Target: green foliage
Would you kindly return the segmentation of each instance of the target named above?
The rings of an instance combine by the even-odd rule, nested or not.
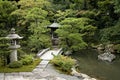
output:
[[[54,18],[52,15],[53,18],[60,22],[66,18],[67,17],[75,17],[75,16],[77,12],[77,11],[71,9],[67,9],[64,11],[59,10],[55,13]]]
[[[11,26],[12,27],[13,27],[14,21],[14,20],[10,14],[15,10],[17,9],[16,3],[13,1],[14,2],[6,1],[0,1],[0,23],[1,21],[0,26],[0,36],[3,36],[1,37],[5,36],[8,32],[7,32]],[[7,31],[6,29],[7,27]]]
[[[115,5],[114,9],[115,7],[115,12],[118,13],[120,13],[120,1],[118,0],[114,0]]]
[[[24,65],[29,65],[33,63],[33,56],[31,55],[26,55],[22,58],[24,59],[21,59],[21,61],[23,64]]]
[[[118,52],[116,53],[120,53],[120,44],[116,44],[118,45],[115,45],[114,49]]]
[[[58,67],[59,67],[59,69],[65,72],[71,72],[71,68],[75,65],[75,60],[69,57],[61,55],[57,55],[59,56],[55,56],[54,59],[50,62],[53,64]]]
[[[120,1],[118,0],[25,0],[11,1],[6,0],[4,1],[0,1],[0,38],[1,36],[5,36],[8,34],[8,30],[10,30],[10,28],[15,27],[18,34],[24,37],[22,42],[20,40],[21,45],[24,49],[25,50],[34,51],[36,52],[42,48],[50,47],[51,45],[50,30],[45,27],[49,25],[49,24],[55,20],[62,23],[61,24],[62,26],[57,32],[60,37],[62,47],[73,51],[77,51],[81,49],[94,42],[94,34],[96,27],[100,33],[95,34],[95,36],[100,37],[99,39],[98,37],[98,41],[111,42],[119,43],[119,26],[117,22],[119,22],[120,14],[119,16],[120,10],[120,5],[119,7]],[[0,50],[0,54],[5,52],[2,50]],[[3,53],[1,57],[1,58],[6,60],[8,59],[3,58]],[[90,18],[91,19],[93,20],[91,22]],[[0,42],[0,44],[4,44],[2,43]],[[2,49],[2,45],[0,45],[1,47]]]
[[[93,11],[91,10],[82,10],[78,12],[77,15],[77,16],[82,17],[90,18],[91,19],[95,19],[96,15],[97,17],[97,13],[94,9]]]
[[[94,32],[96,28],[94,26],[90,25],[89,26],[90,19],[86,18],[77,18],[79,19],[73,18],[67,18],[61,22],[61,24],[62,26],[56,31],[60,37],[61,43],[61,44],[63,47],[69,49],[67,50],[77,51],[86,47],[88,42],[87,43],[88,39],[90,43],[90,36],[91,38],[94,34]]]
[[[23,63],[22,65],[22,62],[18,61],[13,61],[15,62],[11,62],[9,65],[9,68],[18,68],[22,67]]]
[[[2,64],[2,66],[4,66],[8,64],[9,62],[9,58],[10,50],[8,49],[9,45],[8,43],[8,39],[7,39],[3,37],[1,37],[0,40],[0,60]]]
[[[46,27],[48,24],[49,26],[49,21],[46,19],[48,14],[48,11],[51,5],[50,4],[47,0],[36,0],[38,1],[30,0],[20,0],[19,2],[18,0],[19,9],[18,9],[10,14],[15,17],[16,17],[17,25],[18,26],[19,26],[18,30],[20,34],[21,33],[24,37],[24,41],[25,40],[27,41],[24,43],[22,44],[26,46],[31,50],[29,51],[34,51],[36,52],[42,48],[50,47],[51,45],[50,37],[48,33],[49,31]]]
[[[109,42],[107,41],[114,43],[120,43],[120,39],[119,41],[120,37],[120,28],[119,30],[120,26],[120,23],[118,21],[117,25],[109,28],[104,28],[106,29],[101,30],[100,35],[101,33],[101,41],[104,42]]]

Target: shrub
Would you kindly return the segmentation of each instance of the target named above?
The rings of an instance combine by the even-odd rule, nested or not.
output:
[[[120,53],[120,44],[116,44],[118,45],[115,45],[115,50],[118,52],[116,53]]]
[[[9,68],[18,68],[22,67],[22,62],[18,61],[13,61],[15,62],[11,62],[9,65]]]
[[[65,72],[71,72],[71,68],[75,65],[75,60],[70,57],[65,56],[61,55],[57,55],[59,56],[55,56],[53,60],[51,60],[51,63],[60,68],[60,70],[64,71]]]
[[[31,55],[27,55],[22,58],[24,59],[21,59],[21,61],[23,64],[24,65],[28,65],[33,63],[33,56]]]

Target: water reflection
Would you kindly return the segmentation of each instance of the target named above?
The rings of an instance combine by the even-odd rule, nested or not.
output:
[[[101,61],[97,59],[98,53],[96,50],[82,50],[78,53],[75,53],[71,55],[71,56],[77,60],[78,60],[79,68],[80,71],[84,73],[86,73],[91,76],[94,77],[100,78],[100,80],[119,80],[120,78],[120,56],[118,55],[116,55],[116,60],[115,60],[112,62],[111,63],[107,62]]]

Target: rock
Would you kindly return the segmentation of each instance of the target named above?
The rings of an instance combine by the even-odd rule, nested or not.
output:
[[[86,79],[82,79],[85,80],[98,80],[94,78],[84,78]]]
[[[98,45],[97,49],[100,51],[104,50],[105,49],[103,44],[99,44],[101,45]]]
[[[109,44],[105,46],[105,50],[107,50],[112,53],[114,53],[114,45],[113,44]]]
[[[66,80],[66,79],[59,77],[55,77],[55,79],[53,80]]]
[[[40,79],[34,79],[37,80],[48,80],[44,78]]]
[[[83,74],[81,74],[83,78],[85,78],[89,79],[91,78],[87,75],[82,73]]]
[[[63,54],[67,56],[73,53],[70,51],[68,51]]]
[[[79,73],[74,69],[76,68],[71,68],[72,72],[70,73],[74,76],[82,78],[82,77],[81,73]]]
[[[90,79],[92,80],[96,80],[98,79],[92,78]]]
[[[110,53],[111,52],[106,52],[103,54],[98,55],[98,59],[100,60],[112,62],[112,60],[116,58],[116,56],[115,55]]]

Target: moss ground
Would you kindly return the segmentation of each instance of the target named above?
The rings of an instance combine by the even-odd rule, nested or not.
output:
[[[6,66],[7,67],[2,66],[4,67],[0,67],[0,73],[5,73],[18,72],[30,72],[39,64],[41,60],[40,59],[36,59],[32,64],[28,65],[24,65],[20,68],[9,68]]]

